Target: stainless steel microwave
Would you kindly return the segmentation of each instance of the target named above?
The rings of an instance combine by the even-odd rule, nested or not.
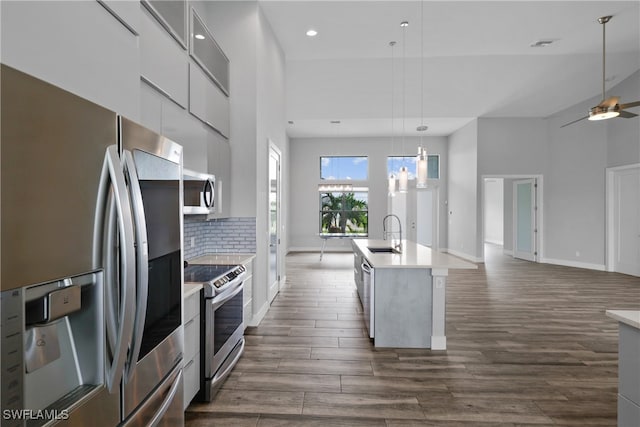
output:
[[[216,189],[215,176],[185,169],[184,168],[183,173],[184,199],[184,206],[183,213],[192,215],[213,214],[216,212],[216,199],[215,201]]]

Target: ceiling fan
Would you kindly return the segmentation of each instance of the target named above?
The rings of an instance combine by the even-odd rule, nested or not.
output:
[[[639,115],[625,110],[627,109],[640,106],[640,101],[623,104],[618,103],[620,97],[616,96],[605,98],[605,28],[607,24],[613,16],[604,16],[597,19],[602,26],[603,30],[603,46],[602,69],[602,101],[596,106],[591,108],[587,116],[581,118],[565,124],[560,127],[564,127],[585,119],[594,120],[602,120],[616,117],[631,118]]]

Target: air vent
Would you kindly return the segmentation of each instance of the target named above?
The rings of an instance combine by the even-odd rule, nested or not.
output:
[[[530,44],[530,47],[537,47],[535,48],[542,47],[546,47],[552,44],[555,40],[550,39],[547,39],[543,40],[539,40],[534,42]]]

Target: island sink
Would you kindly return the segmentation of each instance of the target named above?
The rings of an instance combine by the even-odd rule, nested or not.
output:
[[[388,253],[399,254],[402,252],[396,248],[392,247],[367,247],[368,250],[372,253]]]

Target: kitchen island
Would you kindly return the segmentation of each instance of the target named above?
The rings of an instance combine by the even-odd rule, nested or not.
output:
[[[365,322],[376,347],[414,348],[430,348],[436,350],[446,350],[445,319],[446,308],[445,303],[446,281],[449,269],[477,269],[476,265],[445,253],[439,252],[414,242],[406,240],[402,240],[399,250],[390,240],[354,239],[352,243],[354,254],[354,275],[359,297],[363,305]]]
[[[620,427],[640,425],[640,311],[634,310],[607,310],[606,315],[611,318],[617,320],[619,325],[618,366],[618,426]]]

